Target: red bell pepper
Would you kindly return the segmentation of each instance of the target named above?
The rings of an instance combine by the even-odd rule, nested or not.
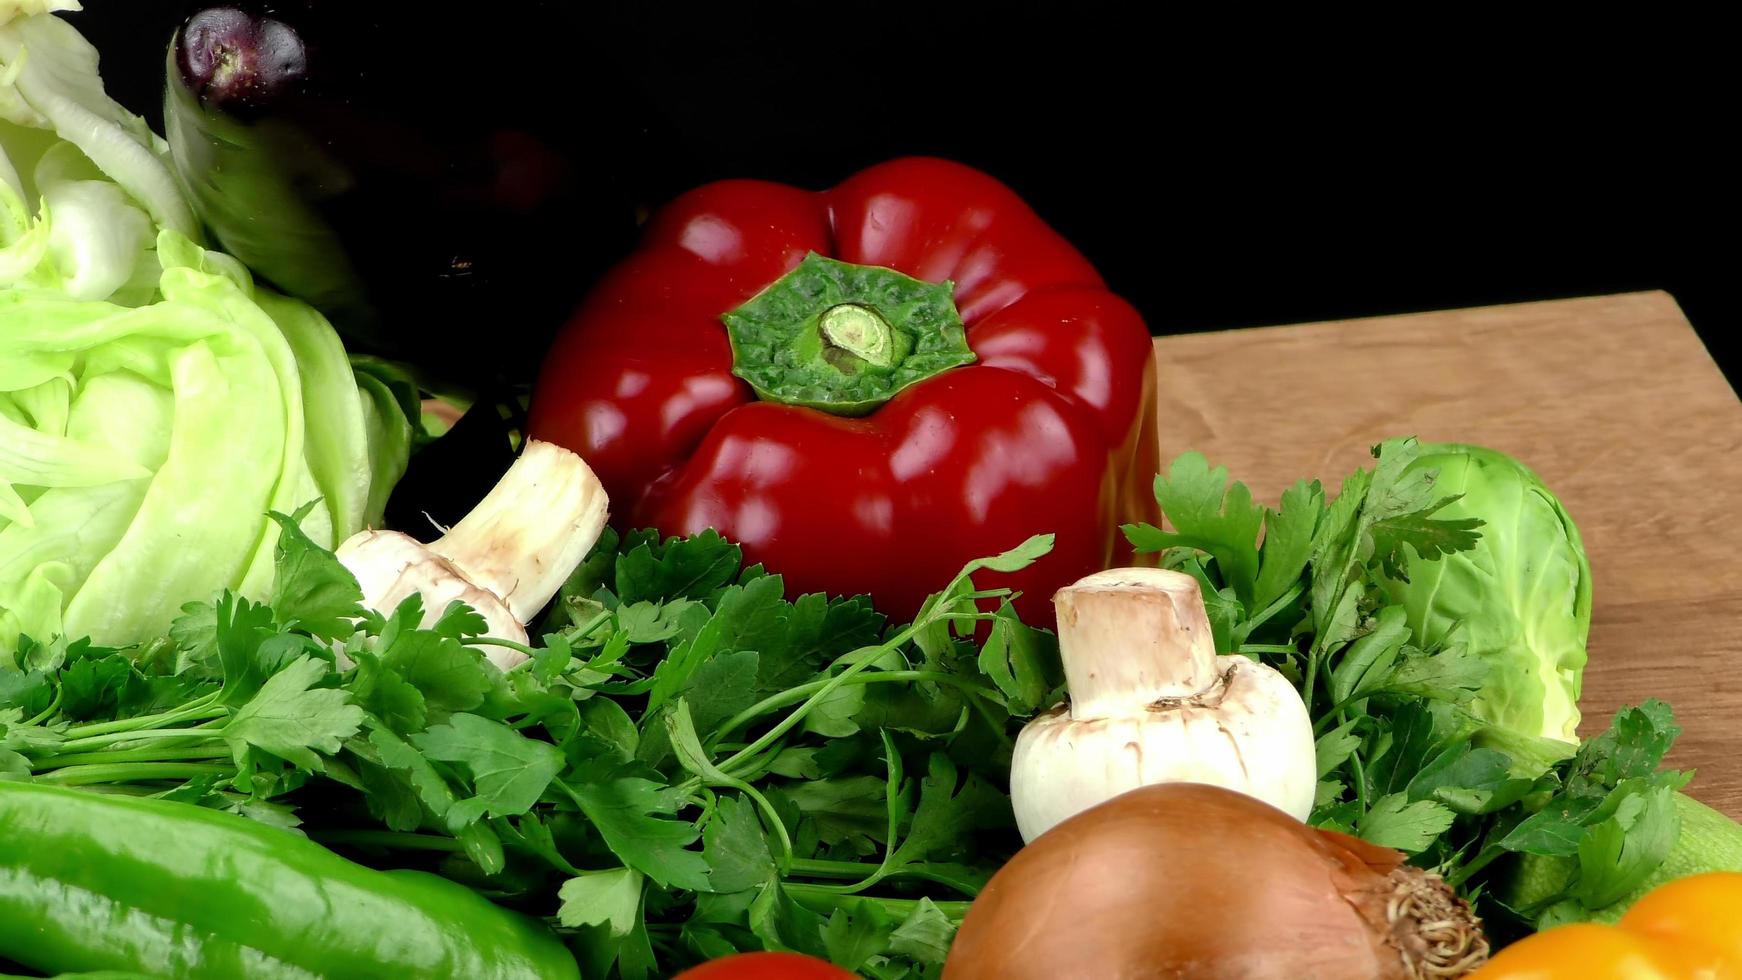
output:
[[[568,323],[546,358],[531,404],[530,432],[584,456],[609,490],[617,523],[686,535],[711,527],[742,544],[747,558],[782,574],[793,592],[870,593],[890,615],[908,616],[967,560],[1008,549],[1035,532],[1057,533],[1052,555],[996,582],[1025,592],[1017,607],[1032,621],[1051,622],[1049,598],[1057,587],[1128,556],[1118,523],[1157,519],[1150,484],[1158,465],[1154,367],[1149,333],[1134,308],[1107,290],[1093,266],[1006,187],[965,165],[912,157],[874,166],[821,193],[738,179],[706,185],[677,199],[651,220],[639,250],[608,274]]]

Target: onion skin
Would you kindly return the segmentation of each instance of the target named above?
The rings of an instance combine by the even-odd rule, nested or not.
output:
[[[1173,782],[1140,788],[1072,817],[1030,843],[994,876],[969,910],[947,960],[942,980],[1050,980],[1067,977],[1125,980],[1140,978],[1253,978],[1350,980],[1460,976],[1480,966],[1488,948],[1468,911],[1439,881],[1403,864],[1405,855],[1336,833],[1312,829],[1268,804],[1225,788]],[[1404,952],[1423,948],[1417,920],[1397,914],[1393,897],[1431,895],[1436,921],[1452,915],[1467,946],[1456,963],[1409,961]]]

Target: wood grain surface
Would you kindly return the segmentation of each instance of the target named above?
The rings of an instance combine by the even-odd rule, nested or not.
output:
[[[1580,528],[1593,566],[1594,612],[1582,706],[1584,735],[1601,730],[1617,708],[1654,696],[1670,701],[1684,730],[1670,761],[1699,771],[1688,792],[1735,818],[1742,818],[1742,405],[1670,295],[1653,292],[1357,320],[1158,338],[1163,459],[1197,448],[1273,506],[1283,487],[1301,477],[1319,477],[1333,487],[1353,468],[1370,464],[1369,447],[1390,435],[1478,443],[1511,453],[1535,469],[1565,504]]]

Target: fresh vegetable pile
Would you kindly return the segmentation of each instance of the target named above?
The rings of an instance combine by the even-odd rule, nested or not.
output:
[[[820,194],[745,180],[706,186],[674,203],[564,327],[535,389],[467,404],[452,349],[408,366],[353,355],[325,317],[373,341],[418,261],[365,288],[329,226],[355,197],[337,147],[313,183],[293,181],[270,153],[329,92],[296,11],[202,10],[176,36],[169,67],[173,148],[103,94],[94,50],[46,4],[0,4],[0,900],[0,969],[164,977],[1001,978],[1140,975],[1397,977],[1706,976],[1741,970],[1742,827],[1680,793],[1693,774],[1660,768],[1680,729],[1661,701],[1623,709],[1596,738],[1576,737],[1594,581],[1576,525],[1550,490],[1518,460],[1482,447],[1391,439],[1336,487],[1303,479],[1269,508],[1195,452],[1158,469],[1148,332],[1075,250],[992,178],[947,161],[895,160]],[[382,524],[421,505],[395,486],[409,466],[494,490],[452,527]],[[511,358],[480,360],[477,388],[499,388]],[[481,432],[502,436],[468,466],[462,449]]]
[[[1033,711],[1057,682],[1048,636],[974,604],[1008,594],[974,589],[973,572],[1018,570],[1051,546],[1044,536],[962,571],[912,624],[893,629],[867,602],[808,595],[786,602],[781,577],[741,565],[738,548],[715,535],[662,541],[650,534],[608,535],[568,583],[539,648],[506,673],[481,656],[483,619],[457,604],[426,630],[417,594],[386,615],[362,611],[360,588],[336,558],[282,517],[275,586],[266,604],[229,594],[187,606],[165,636],[124,652],[79,642],[21,646],[0,698],[0,763],[14,778],[166,799],[243,814],[390,866],[419,862],[560,925],[588,975],[668,975],[673,967],[742,949],[793,948],[875,976],[898,977],[940,964],[965,903],[1016,845],[1002,785],[1012,719]],[[65,831],[50,821],[7,825],[18,865]],[[209,878],[233,859],[217,846],[176,875]],[[63,964],[28,941],[0,951],[45,968]],[[0,822],[24,804],[0,797]],[[121,955],[89,965],[140,965]],[[88,871],[106,888],[109,864]]]
[[[1042,529],[1057,535],[1054,553],[1001,583],[1016,589],[1026,618],[1049,622],[1048,595],[1059,586],[1130,556],[1118,524],[1155,518],[1148,483],[1158,462],[1152,340],[1135,308],[1107,289],[1090,263],[1003,184],[966,166],[934,159],[904,159],[873,166],[824,193],[757,181],[722,181],[685,193],[651,218],[640,247],[602,280],[551,346],[530,401],[528,431],[586,457],[617,504],[619,527],[653,526],[681,535],[716,529],[806,590],[875,595],[894,616],[911,617],[934,585],[964,563]]]
[[[1194,454],[1180,458],[1155,486],[1173,530],[1130,527],[1132,541],[1200,581],[1217,649],[1240,651],[1268,662],[1296,681],[1313,720],[1318,786],[1310,823],[1405,852],[1470,892],[1506,853],[1576,858],[1556,887],[1496,912],[1552,921],[1607,907],[1641,885],[1678,840],[1676,792],[1691,776],[1657,768],[1679,731],[1667,706],[1655,701],[1619,713],[1608,731],[1582,745],[1562,739],[1576,718],[1573,696],[1544,693],[1577,689],[1590,611],[1590,573],[1576,529],[1538,479],[1519,463],[1492,451],[1462,446],[1424,447],[1406,438],[1375,447],[1375,467],[1353,473],[1331,499],[1317,482],[1295,484],[1274,511],[1254,504],[1244,487]],[[1533,709],[1521,705],[1520,691],[1536,696]]]

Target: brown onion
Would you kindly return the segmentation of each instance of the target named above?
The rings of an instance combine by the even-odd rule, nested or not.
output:
[[[1194,978],[1267,978],[1349,980],[1464,976],[1485,961],[1489,947],[1470,908],[1436,876],[1404,864],[1405,855],[1340,834],[1313,829],[1266,803],[1224,788],[1174,782],[1128,792],[1060,823],[1022,850],[994,876],[969,910],[947,959],[943,980]]]

